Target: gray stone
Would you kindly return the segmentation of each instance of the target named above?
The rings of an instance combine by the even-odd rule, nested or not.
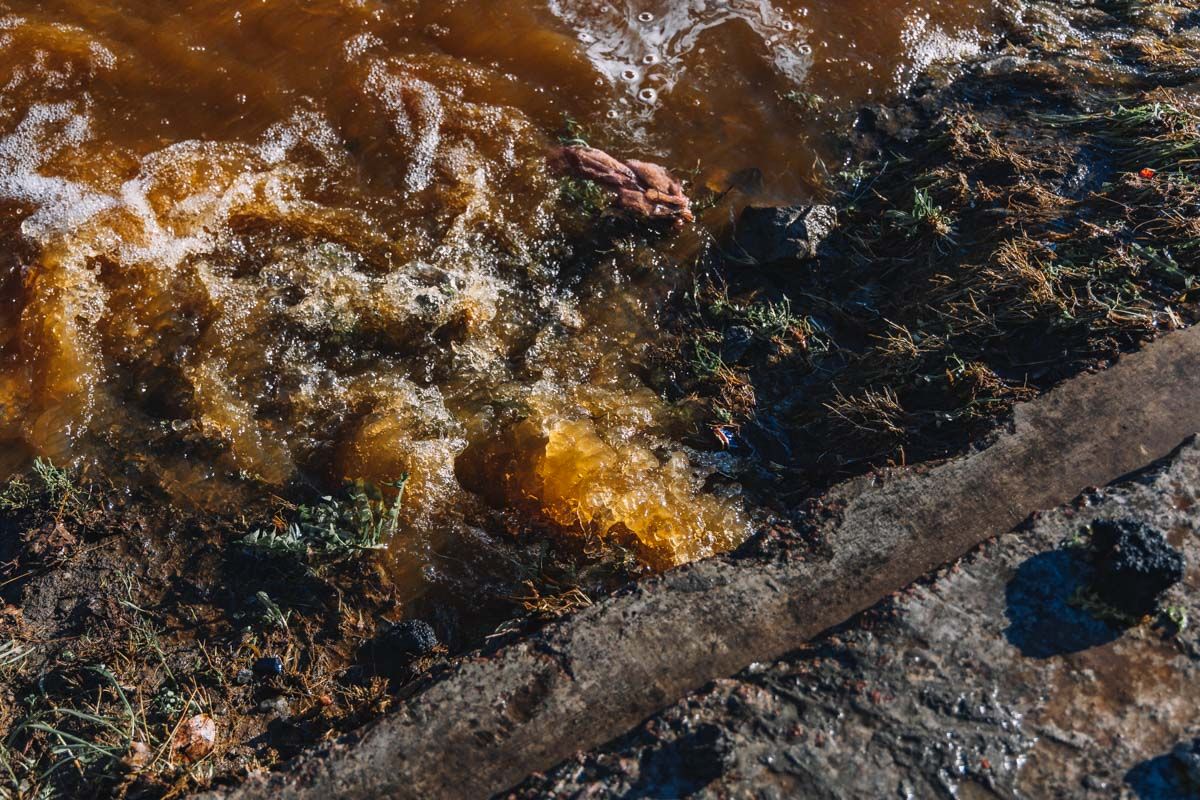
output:
[[[290,705],[286,697],[282,696],[277,696],[265,699],[258,704],[257,711],[262,714],[272,716],[285,721],[290,718]]]
[[[763,265],[811,260],[817,256],[819,248],[837,226],[837,210],[827,205],[810,206],[766,207],[749,207],[744,210],[736,228],[730,254],[732,260]]]

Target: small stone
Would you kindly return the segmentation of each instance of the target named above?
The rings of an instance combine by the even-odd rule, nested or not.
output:
[[[139,741],[133,741],[129,747],[129,751],[122,762],[126,769],[132,772],[139,771],[149,764],[152,759],[152,753],[151,749],[145,742]]]
[[[1172,752],[1172,757],[1180,766],[1193,784],[1200,788],[1200,737],[1188,742],[1182,743],[1176,746]]]
[[[177,756],[185,763],[194,763],[204,758],[214,750],[217,734],[217,728],[215,720],[207,714],[199,714],[185,721],[177,731],[173,740],[173,749]]]
[[[1098,521],[1092,525],[1093,540],[1100,554],[1095,589],[1105,601],[1130,614],[1140,616],[1153,611],[1161,594],[1184,578],[1185,562],[1183,554],[1169,544],[1161,532],[1142,522],[1127,519]]]
[[[285,721],[290,717],[290,705],[287,699],[282,696],[278,696],[262,700],[257,707],[257,711],[262,714],[271,715]]]
[[[282,659],[277,656],[268,656],[256,660],[253,665],[253,674],[261,678],[266,678],[277,677],[283,674],[284,668]]]
[[[243,668],[239,669],[235,677],[235,683],[239,685],[247,685],[252,682],[254,675],[253,671],[250,669]]]
[[[768,207],[749,207],[744,210],[737,224],[730,255],[733,260],[764,265],[786,262],[800,262],[816,258],[821,245],[831,234],[837,225],[837,212],[831,205]]]

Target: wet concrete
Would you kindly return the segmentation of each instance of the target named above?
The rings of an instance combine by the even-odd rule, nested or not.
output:
[[[805,559],[793,548],[761,548],[683,568],[638,585],[541,634],[492,655],[464,660],[443,680],[355,738],[303,759],[285,774],[254,777],[226,797],[380,797],[480,796],[501,790],[570,756],[576,749],[600,746],[707,681],[777,658],[996,535],[1010,531],[1036,510],[1058,506],[1090,486],[1107,484],[1168,454],[1200,427],[1200,329],[1171,335],[1104,372],[1076,379],[1043,398],[1018,408],[1011,430],[988,449],[930,470],[855,481],[834,491],[828,501],[835,513],[825,528],[823,557]],[[982,722],[1021,734],[1006,745],[1014,762],[1033,752],[1024,729],[992,721],[985,694],[963,700],[958,686],[942,684],[943,706],[981,707]],[[1046,693],[1046,725],[1068,721],[1076,706]],[[1119,654],[1116,662],[1086,664],[1096,675],[1122,676],[1137,663]],[[970,650],[946,650],[980,669],[988,668],[986,657]],[[930,754],[915,744],[920,759],[953,763],[959,756]],[[708,762],[703,736],[683,749]],[[1171,696],[1170,683],[1155,675],[1146,682]],[[1053,685],[1031,678],[1034,689]],[[1064,687],[1078,674],[1063,674]],[[1142,749],[1160,744],[1151,736]]]
[[[1188,782],[1185,763],[1171,751],[1200,733],[1200,630],[1193,624],[1179,630],[1178,619],[1200,620],[1200,509],[1200,444],[1194,438],[1176,455],[1151,470],[1042,515],[1021,529],[990,542],[955,566],[889,600],[857,622],[774,664],[758,664],[683,700],[620,739],[527,781],[510,797],[536,797],[1069,797],[1196,798],[1200,785]],[[1187,577],[1160,601],[1165,612],[1137,621],[1117,621],[1085,594],[1098,573],[1089,525],[1109,519],[1137,520],[1170,533],[1189,564]]]

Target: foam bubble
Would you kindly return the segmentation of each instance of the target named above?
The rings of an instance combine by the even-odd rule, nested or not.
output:
[[[366,86],[367,91],[377,96],[391,114],[395,132],[407,146],[409,151],[409,163],[405,184],[409,192],[417,192],[426,188],[431,181],[435,158],[441,139],[440,129],[444,116],[441,101],[435,88],[427,82],[387,70],[383,63],[374,63],[369,71]]]

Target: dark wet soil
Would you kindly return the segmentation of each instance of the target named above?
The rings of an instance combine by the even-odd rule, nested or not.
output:
[[[855,155],[827,200],[837,209],[838,229],[780,259],[777,243],[765,242],[760,216],[733,227],[703,261],[702,280],[676,321],[687,360],[668,367],[678,392],[703,398],[710,413],[708,435],[727,450],[725,469],[784,517],[832,482],[879,466],[912,464],[958,454],[1002,424],[1013,406],[1080,372],[1102,368],[1118,355],[1196,319],[1197,177],[1191,155],[1197,145],[1196,42],[1200,35],[1192,3],[1121,5],[1096,3],[1065,11],[1054,4],[1032,4],[1023,24],[961,74],[929,74],[901,106],[864,108],[850,146]]]

